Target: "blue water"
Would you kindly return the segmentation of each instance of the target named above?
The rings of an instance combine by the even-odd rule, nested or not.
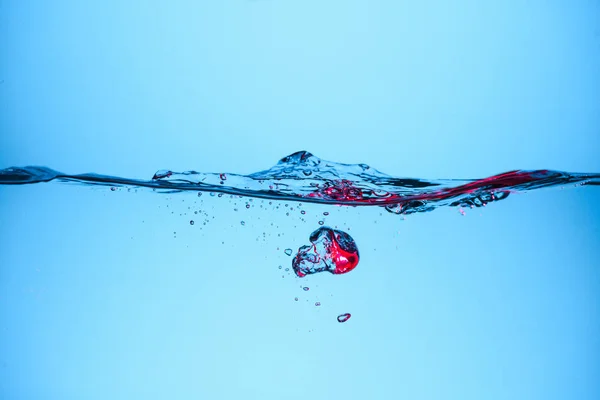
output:
[[[74,179],[24,185],[0,185],[0,399],[200,398],[300,399],[597,399],[600,395],[600,349],[599,192],[591,174],[599,172],[600,37],[599,6],[593,2],[474,2],[409,4],[401,1],[285,1],[115,2],[5,2],[0,3],[0,169],[36,165],[74,175],[91,174],[157,183],[157,191],[131,182],[93,185]],[[152,179],[159,170],[250,175],[301,149],[336,163],[366,164],[389,175],[452,187],[510,171],[550,171],[559,181],[542,189],[516,188],[508,198],[477,207],[438,201],[435,212],[395,213],[379,204],[369,207],[338,206],[339,199],[240,197],[229,191],[178,191],[168,185],[181,175]],[[292,269],[293,255],[321,225],[350,233],[360,252],[360,264],[346,275],[318,274],[297,278]],[[353,316],[345,323],[336,321],[345,312]],[[396,187],[404,196],[413,189]]]

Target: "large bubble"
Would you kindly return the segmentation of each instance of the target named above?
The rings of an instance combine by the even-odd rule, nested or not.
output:
[[[359,261],[359,253],[355,242],[351,236],[343,231],[337,230],[325,226],[318,229],[311,234],[309,238],[311,244],[300,247],[292,262],[293,269],[298,277],[303,277],[307,275],[325,271],[335,274],[344,274],[354,269],[357,265]]]

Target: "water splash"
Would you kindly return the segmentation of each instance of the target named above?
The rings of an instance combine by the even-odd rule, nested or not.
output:
[[[283,158],[273,168],[248,175],[229,173],[205,173],[193,171],[177,172],[162,170],[156,172],[150,180],[131,179],[91,173],[74,175],[66,174],[44,167],[13,167],[0,170],[0,184],[30,184],[53,181],[116,187],[121,186],[149,188],[170,193],[189,191],[223,193],[248,197],[281,200],[291,200],[315,203],[358,206],[380,206],[392,213],[405,215],[417,212],[430,211],[441,206],[480,207],[492,202],[505,199],[512,193],[566,184],[591,185],[600,185],[600,174],[570,173],[550,170],[512,171],[482,179],[454,179],[430,180],[392,177],[364,164],[343,164],[322,160],[305,151],[300,151]]]

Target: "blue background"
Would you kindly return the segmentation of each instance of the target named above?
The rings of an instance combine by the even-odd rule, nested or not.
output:
[[[600,397],[600,297],[598,189],[569,188],[529,192],[461,215],[453,207],[402,219],[377,208],[359,209],[302,205],[307,214],[303,222],[296,204],[288,217],[285,205],[237,199],[51,184],[0,188],[0,394],[7,399],[249,398],[254,399],[596,399]],[[514,169],[548,168],[577,172],[600,172],[600,6],[597,1],[414,2],[373,0],[89,1],[3,1],[0,5],[0,166],[44,165],[68,173],[94,172],[149,180],[157,169],[248,173],[268,168],[285,155],[305,149],[324,159],[348,163],[366,163],[392,175],[425,178],[477,178]],[[356,270],[344,276],[322,275],[299,279],[284,271],[292,261],[282,250],[304,245],[326,210],[326,223],[348,231],[357,242],[362,258]],[[354,316],[343,325],[334,318],[346,311]]]

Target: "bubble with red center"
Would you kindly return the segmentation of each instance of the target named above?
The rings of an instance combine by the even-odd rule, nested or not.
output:
[[[323,226],[312,233],[309,238],[311,244],[300,247],[292,262],[292,266],[294,271],[298,277],[302,277],[312,274],[325,271],[335,274],[343,274],[349,272],[355,268],[359,261],[359,253],[355,242],[350,235],[342,231]]]

